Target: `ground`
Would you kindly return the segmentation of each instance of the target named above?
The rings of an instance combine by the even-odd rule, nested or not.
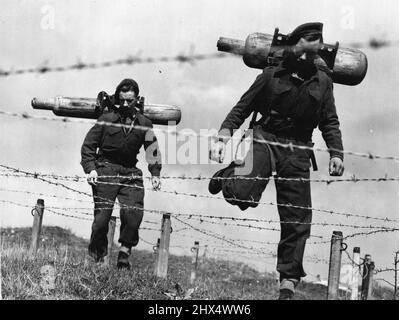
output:
[[[131,258],[132,268],[128,271],[120,271],[115,268],[116,252],[111,256],[111,265],[107,267],[93,263],[91,258],[87,255],[87,241],[73,235],[70,231],[57,227],[43,227],[40,247],[35,257],[29,254],[31,228],[2,229],[1,233],[2,245],[1,260],[2,294],[3,299],[19,300],[44,299],[80,300],[131,299],[137,300],[156,299],[165,300],[172,299],[272,300],[278,297],[278,287],[275,274],[260,273],[242,263],[212,259],[200,260],[196,281],[190,285],[191,257],[169,255],[168,276],[166,280],[156,278],[153,274],[155,255],[148,251],[133,250]],[[298,287],[295,299],[302,300],[325,300],[326,288],[320,285],[302,282]],[[376,299],[390,299],[392,293],[387,289],[379,287],[375,294]],[[54,286],[45,282],[46,277],[41,271],[44,266],[53,271]]]

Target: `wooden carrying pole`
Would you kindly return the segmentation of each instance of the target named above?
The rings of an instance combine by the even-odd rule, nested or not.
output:
[[[109,265],[110,263],[110,259],[112,252],[116,224],[116,218],[115,216],[111,216],[108,227],[107,239],[108,241],[107,254],[104,258],[104,264]]]
[[[358,247],[354,247],[353,252],[353,262],[352,277],[351,296],[351,300],[358,300],[359,290],[358,290],[360,274],[359,266],[360,264],[360,248]]]
[[[160,244],[158,252],[158,261],[156,269],[156,276],[162,278],[167,278],[168,262],[169,249],[170,237],[171,225],[170,214],[164,214],[162,218],[162,226],[161,231]]]
[[[190,284],[193,284],[196,278],[196,273],[198,265],[198,261],[199,245],[199,241],[195,241],[194,244],[195,245],[191,248],[192,254],[193,252],[192,263],[192,267],[190,279]]]
[[[327,300],[337,300],[338,298],[339,287],[340,275],[341,264],[342,246],[343,237],[342,232],[338,231],[333,231],[333,234],[331,240],[330,260],[328,281]]]
[[[42,223],[44,211],[44,200],[42,199],[38,199],[35,207],[31,212],[34,218],[33,222],[32,231],[31,243],[29,253],[32,255],[36,255],[39,246]]]

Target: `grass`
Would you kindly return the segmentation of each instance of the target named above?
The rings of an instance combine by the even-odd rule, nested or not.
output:
[[[111,257],[111,265],[107,267],[93,263],[91,258],[87,255],[87,241],[73,235],[70,231],[57,227],[43,227],[40,247],[35,258],[30,256],[28,248],[31,232],[31,228],[5,229],[1,231],[2,246],[1,259],[2,293],[3,299],[20,300],[48,299],[101,300],[115,299],[120,300],[130,299],[139,300],[157,299],[161,300],[189,298],[187,299],[265,300],[276,299],[278,292],[275,274],[262,274],[242,263],[210,259],[200,262],[195,283],[191,285],[189,281],[191,269],[191,257],[169,255],[168,279],[158,279],[153,274],[155,255],[147,251],[133,250],[130,260],[132,264],[131,270],[116,270],[116,249]],[[325,299],[326,288],[319,285],[302,282],[298,287],[295,299]],[[55,288],[49,288],[44,285],[41,267],[51,265],[55,273]]]

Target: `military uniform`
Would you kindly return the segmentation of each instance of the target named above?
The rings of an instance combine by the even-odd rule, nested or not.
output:
[[[129,131],[122,127],[110,126],[95,124],[87,134],[81,149],[81,164],[86,174],[95,169],[99,176],[119,176],[112,178],[98,178],[99,183],[92,187],[95,206],[94,221],[92,225],[92,230],[89,247],[89,254],[98,260],[107,255],[107,239],[108,225],[112,212],[114,202],[117,197],[122,207],[125,205],[136,208],[121,208],[120,217],[121,221],[119,242],[125,247],[130,248],[137,245],[139,240],[138,230],[143,217],[143,205],[144,195],[142,171],[136,167],[138,154],[141,146],[144,146],[149,170],[153,176],[159,176],[161,169],[161,156],[156,138],[152,130],[152,122],[142,114],[138,113],[131,119],[123,119],[118,112],[110,112],[101,116],[98,120],[118,124],[132,122]],[[146,130],[134,128],[134,124],[148,129]],[[115,183],[129,185],[125,186],[115,185]]]
[[[263,117],[255,123],[253,130],[255,139],[307,146],[312,146],[312,131],[318,126],[326,143],[328,148],[342,150],[342,139],[333,94],[333,84],[331,78],[324,72],[316,68],[309,70],[312,75],[306,79],[301,79],[291,72],[292,70],[286,62],[281,62],[278,66],[266,67],[253,84],[227,116],[220,128],[219,135],[231,136],[234,130],[239,128],[252,112],[259,112]],[[278,258],[277,267],[281,279],[291,278],[296,279],[306,276],[302,265],[305,243],[310,234],[312,213],[310,209],[300,209],[284,205],[311,207],[310,183],[306,181],[292,181],[276,180],[277,203],[283,205],[278,207],[281,222],[281,239],[278,246]],[[238,177],[235,170],[249,162],[253,164],[252,172],[246,177],[270,177],[274,171],[279,178],[309,178],[310,174],[311,158],[316,171],[316,165],[312,151],[295,148],[288,148],[254,141],[243,163],[239,164],[234,162],[229,167],[219,171],[216,177]],[[256,207],[267,184],[267,180],[263,181],[255,180],[228,179],[218,182],[226,200],[244,210],[250,207]],[[331,151],[329,156],[343,158],[342,152]],[[210,182],[210,191],[214,193],[211,187],[214,182]],[[286,223],[295,221],[300,223]]]

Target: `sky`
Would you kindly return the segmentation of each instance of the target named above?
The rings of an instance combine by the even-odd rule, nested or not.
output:
[[[217,53],[216,43],[220,36],[244,40],[252,32],[273,33],[276,26],[283,34],[291,31],[299,24],[310,21],[324,22],[324,41],[333,44],[337,41],[344,47],[353,42],[366,42],[373,37],[395,41],[399,30],[399,5],[394,1],[268,1],[264,0],[230,1],[186,1],[182,0],[102,1],[2,1],[0,17],[0,69],[5,70],[35,67],[71,65],[79,61],[96,63],[136,55],[143,57],[155,57],[194,53]],[[182,119],[176,129],[198,131],[219,128],[226,115],[253,81],[260,70],[248,68],[240,58],[231,56],[223,59],[211,59],[188,64],[170,62],[114,66],[109,68],[0,77],[1,110],[45,116],[54,116],[50,111],[33,110],[30,104],[32,97],[53,97],[58,95],[94,98],[101,89],[112,93],[119,82],[127,77],[136,79],[147,102],[177,105],[182,109]],[[399,110],[396,104],[399,75],[395,66],[399,64],[399,48],[394,46],[380,49],[362,48],[368,59],[368,72],[362,83],[356,86],[333,85],[345,150],[383,155],[399,156],[399,147],[397,141]],[[65,123],[5,116],[0,114],[0,163],[27,171],[65,175],[84,175],[80,163],[80,146],[92,123]],[[343,182],[330,184],[312,183],[312,206],[316,208],[376,217],[399,218],[398,182]],[[195,213],[264,219],[278,219],[276,206],[261,206],[243,212],[222,200],[185,196],[146,190],[145,208],[183,213]],[[90,198],[32,179],[0,176],[0,199],[33,206],[39,196],[31,193],[44,193],[46,206],[85,207],[90,214]],[[370,253],[378,268],[392,267],[394,252],[399,250],[399,232],[349,238],[347,242],[349,254],[355,246],[361,247],[361,254]],[[398,161],[374,160],[347,155],[345,159],[345,172],[343,178],[362,178],[399,177]],[[193,225],[235,239],[275,242],[280,238],[278,232],[207,224],[192,220]],[[171,252],[186,255],[196,239],[201,244],[227,246],[193,230],[183,230],[171,235]],[[2,227],[31,226],[30,209],[2,202],[0,206]],[[222,166],[214,164],[190,165],[172,165],[164,164],[162,175],[210,176]],[[64,227],[85,238],[89,238],[91,222],[44,213],[44,224]],[[162,180],[162,190],[195,193],[208,196],[207,181],[177,180]],[[377,221],[313,212],[313,222],[342,223],[358,225],[381,225]],[[242,258],[263,271],[275,271],[275,258],[267,259],[252,254]],[[312,226],[312,234],[329,241],[333,230],[341,230],[345,236],[358,230],[329,226]],[[312,179],[328,179],[328,153],[316,152],[319,171],[310,173]],[[305,256],[329,259],[329,243],[321,245],[307,245]],[[308,261],[304,266],[310,277],[319,274],[325,279],[328,273],[328,265]],[[275,186],[270,182],[263,195],[262,202],[275,202]],[[141,237],[153,244],[159,235],[157,231],[141,230]],[[90,194],[90,187],[86,183],[64,182],[70,186]],[[313,138],[316,147],[326,147],[320,133],[316,128]],[[138,163],[145,176],[149,174],[142,154]],[[145,220],[160,223],[160,215],[146,214]],[[263,245],[265,251],[276,252],[276,245]],[[137,248],[150,250],[151,246],[141,241]],[[161,149],[165,147],[165,137],[159,137]],[[184,227],[172,220],[175,231]],[[382,274],[387,279],[392,281],[393,274]],[[32,192],[28,193],[10,192],[5,189]],[[66,196],[86,202],[67,200]],[[399,227],[397,222],[384,226]],[[247,242],[260,249],[261,244]],[[144,186],[151,188],[148,179]]]

